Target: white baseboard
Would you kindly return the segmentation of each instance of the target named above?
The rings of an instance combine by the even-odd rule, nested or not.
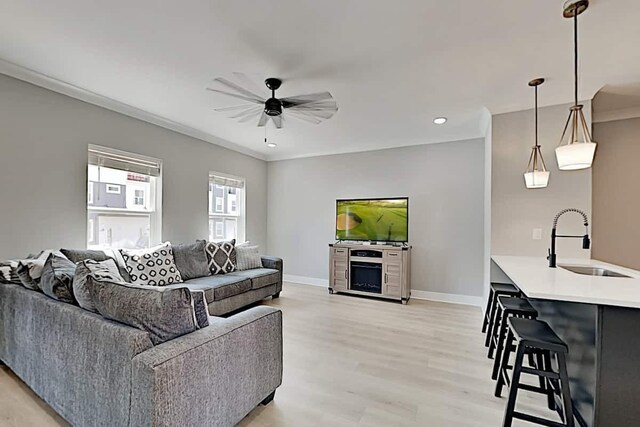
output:
[[[456,294],[434,292],[417,290],[411,290],[411,298],[441,302],[482,307],[483,305],[483,301],[482,297],[478,297]],[[301,284],[310,285],[328,288],[328,279],[323,279],[303,276],[284,274],[283,277],[283,281]]]
[[[418,290],[411,290],[411,297],[417,299],[450,303],[483,307],[483,301],[482,297],[478,297],[465,295],[435,292]]]
[[[284,282],[289,282],[308,285],[318,286],[328,288],[329,283],[327,279],[323,279],[303,276],[284,274],[283,279]]]

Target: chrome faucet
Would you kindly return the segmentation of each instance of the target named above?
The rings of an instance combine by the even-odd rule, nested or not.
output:
[[[590,239],[588,233],[588,219],[586,214],[581,210],[573,208],[562,209],[554,218],[551,234],[551,247],[547,258],[549,261],[549,267],[554,268],[556,267],[556,238],[583,238],[583,249],[590,249]],[[573,235],[557,235],[557,224],[560,217],[564,214],[569,212],[575,212],[579,214],[583,217],[585,229],[585,235],[581,236]]]

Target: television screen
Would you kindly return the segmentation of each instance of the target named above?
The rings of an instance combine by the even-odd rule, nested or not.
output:
[[[391,198],[387,199],[370,199],[336,200],[336,240],[342,240],[398,242],[408,242],[408,198]]]

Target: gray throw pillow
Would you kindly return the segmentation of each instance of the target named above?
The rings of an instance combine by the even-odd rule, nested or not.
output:
[[[204,291],[195,290],[191,290],[191,292],[194,304],[195,315],[198,327],[203,328],[209,326],[209,314],[205,296]]]
[[[232,272],[236,270],[236,262],[235,239],[228,242],[207,242],[206,247],[206,251],[208,260],[209,270],[212,274],[224,274]]]
[[[73,249],[61,249],[60,252],[65,255],[68,259],[77,264],[78,263],[87,260],[92,260],[100,262],[110,259],[114,259],[118,268],[120,274],[125,281],[129,281],[129,276],[126,269],[126,266],[118,250],[111,249],[99,250]]]
[[[21,285],[22,283],[17,273],[18,264],[18,260],[9,260],[5,261],[0,261],[0,283],[11,284],[16,284]]]
[[[74,296],[77,301],[79,306],[89,311],[98,312],[91,297],[87,284],[87,278],[91,273],[102,280],[116,282],[120,282],[124,281],[121,275],[114,259],[108,258],[103,261],[97,261],[89,259],[79,262],[76,268],[72,286]]]
[[[173,253],[176,267],[180,273],[183,280],[189,280],[210,275],[207,256],[205,251],[206,241],[200,240],[192,244],[184,244],[172,245]]]
[[[152,248],[132,250],[128,249],[120,249],[120,252],[125,262],[131,283],[138,285],[161,286],[179,283],[183,281],[180,273],[176,266],[170,242],[167,242],[163,244]]]
[[[250,246],[242,245],[235,248],[236,252],[237,262],[237,270],[240,271],[258,268],[262,268],[262,261],[258,246]]]
[[[152,343],[157,345],[175,338],[192,332],[198,329],[194,309],[192,294],[188,288],[168,288],[134,285],[124,282],[116,282],[104,281],[91,273],[87,278],[87,285],[98,312],[105,318],[129,325],[149,333]]]
[[[72,284],[76,268],[75,264],[61,254],[51,253],[47,259],[43,267],[39,285],[41,290],[48,296],[57,300],[71,304],[75,303]]]
[[[16,273],[24,287],[31,290],[41,290],[39,285],[44,265],[48,257],[52,252],[50,249],[42,252],[35,258],[30,258],[19,261],[16,269]]]

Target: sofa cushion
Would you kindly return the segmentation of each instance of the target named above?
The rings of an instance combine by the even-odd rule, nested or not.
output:
[[[252,270],[237,271],[230,274],[227,276],[235,277],[239,277],[246,278],[251,280],[251,289],[257,289],[268,286],[272,284],[276,283],[280,280],[280,276],[279,271],[275,269],[265,268],[250,269]]]
[[[76,264],[71,261],[61,254],[51,253],[44,264],[40,281],[40,287],[45,295],[60,301],[68,303],[75,303],[72,284],[76,268]]]
[[[210,273],[213,275],[230,273],[236,269],[235,238],[228,242],[206,242],[206,251]]]
[[[80,262],[87,260],[92,260],[100,262],[110,259],[114,260],[120,274],[125,281],[129,282],[130,280],[124,261],[120,252],[116,249],[95,250],[79,249],[61,249],[60,252],[65,255],[68,259],[77,264]]]
[[[183,280],[180,273],[176,267],[171,243],[167,242],[163,244],[149,249],[120,249],[130,277],[130,283],[138,285],[161,286],[177,283],[181,283]]]
[[[251,281],[247,278],[239,276],[227,275],[214,275],[190,280],[178,285],[173,285],[168,287],[174,287],[185,286],[193,290],[203,290],[208,303],[228,298],[251,290]]]
[[[123,281],[116,264],[115,260],[110,257],[103,261],[96,261],[91,259],[87,259],[78,263],[76,268],[72,286],[74,295],[78,305],[86,310],[93,312],[97,312],[95,305],[91,298],[87,285],[87,278],[91,273],[103,280],[115,282],[119,282]]]
[[[91,274],[87,277],[87,284],[91,297],[99,313],[105,318],[129,325],[148,332],[154,345],[161,343],[192,332],[198,329],[194,308],[193,298],[190,290],[184,287],[169,289],[164,287],[135,285],[125,282],[113,282],[102,280],[95,275]]]
[[[208,306],[205,295],[204,291],[198,290],[190,290],[193,300],[196,320],[198,328],[203,328],[209,326],[209,315]]]
[[[18,260],[8,260],[6,261],[0,261],[0,283],[15,284],[22,284],[17,274]]]
[[[172,245],[172,248],[176,266],[180,273],[183,280],[187,280],[195,278],[207,276],[210,274],[209,269],[207,256],[205,251],[206,241],[200,240],[190,244],[184,244]]]

